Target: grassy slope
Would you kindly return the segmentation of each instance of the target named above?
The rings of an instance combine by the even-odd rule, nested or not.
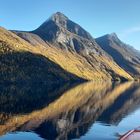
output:
[[[1,53],[11,52],[15,52],[15,51],[20,53],[23,52],[30,52],[37,55],[41,55],[46,57],[47,58],[60,66],[67,71],[76,75],[83,78],[88,79],[93,79],[93,78],[97,79],[103,77],[105,77],[105,75],[101,74],[100,75],[93,71],[92,70],[91,66],[85,63],[85,60],[80,58],[79,56],[74,55],[70,53],[66,53],[60,50],[48,45],[44,47],[45,46],[33,46],[27,42],[16,35],[2,28],[0,28],[0,41],[4,42],[6,47],[2,48],[1,49]]]
[[[23,40],[19,38],[15,35],[3,29],[0,29],[0,61],[0,83],[15,83],[22,84],[20,83],[33,84],[38,83],[42,84],[43,83],[48,85],[55,84],[59,84],[64,82],[67,81],[84,80],[77,76],[63,69],[57,64],[53,62],[53,61],[42,55],[38,53],[36,53],[37,51],[34,47],[27,43]]]

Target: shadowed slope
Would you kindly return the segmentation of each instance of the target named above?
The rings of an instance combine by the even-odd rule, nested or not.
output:
[[[31,84],[45,84],[49,86],[49,85],[54,84],[59,84],[68,81],[77,81],[81,79],[78,77],[64,70],[58,65],[53,62],[47,58],[40,55],[29,53],[31,52],[12,52],[8,53],[0,54],[0,77],[0,83],[12,83],[21,84],[21,83],[26,85]]]
[[[110,55],[114,58],[113,59],[117,62],[117,64],[129,73],[136,78],[138,78],[140,75],[140,53],[130,46],[124,43],[118,38],[116,34],[111,34],[109,35],[110,34],[103,36],[96,39],[96,41],[102,48],[103,49]]]

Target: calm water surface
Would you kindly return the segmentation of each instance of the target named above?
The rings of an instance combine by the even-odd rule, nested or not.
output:
[[[140,85],[137,83],[129,82],[120,84],[118,83],[112,83],[108,82],[104,83],[98,82],[99,83],[90,82],[85,84],[75,85],[68,84],[61,86],[57,87],[35,86],[30,87],[26,86],[26,87],[11,85],[3,86],[5,85],[0,85],[0,140],[65,140],[69,139],[78,140],[113,140],[118,139],[118,134],[122,134],[129,130],[140,126]]]

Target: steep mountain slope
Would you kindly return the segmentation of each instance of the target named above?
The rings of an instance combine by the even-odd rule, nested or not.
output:
[[[110,55],[114,58],[113,59],[117,62],[117,64],[133,76],[137,78],[140,77],[140,53],[132,47],[124,43],[119,39],[115,33],[111,34],[110,34],[97,38],[96,41],[102,48],[103,49]]]
[[[82,80],[83,79],[63,69],[57,64],[55,63],[44,55],[44,56],[40,54],[41,49],[40,48],[36,48],[36,49],[31,45],[25,41],[14,34],[2,28],[0,28],[0,83],[12,83],[21,84],[23,83],[28,85],[29,84],[37,85],[42,84],[48,85],[48,86],[52,84],[59,84],[68,81]]]
[[[106,75],[104,72],[93,69],[93,67],[88,63],[86,59],[77,54],[69,53],[71,52],[66,52],[47,43],[46,42],[45,46],[40,43],[36,45],[29,44],[28,42],[20,38],[16,35],[2,28],[0,28],[1,55],[1,70],[0,68],[1,74],[1,82],[9,80],[9,82],[13,82],[18,80],[19,76],[21,77],[20,79],[23,81],[24,77],[27,81],[29,75],[32,84],[32,81],[37,81],[35,73],[39,76],[41,81],[44,81],[46,73],[48,72],[48,68],[50,68],[48,75],[46,78],[50,83],[55,81],[61,82],[58,80],[54,80],[50,75],[58,77],[61,76],[57,79],[65,78],[65,81],[69,81],[78,79],[95,80],[111,79],[111,76]],[[35,37],[43,42],[42,39],[35,35]],[[46,68],[44,65],[45,62],[49,62],[49,64],[46,63]],[[58,67],[63,70],[61,72]],[[31,72],[32,74],[32,79],[30,76]],[[31,39],[32,43],[34,40]],[[39,71],[36,70],[38,67]],[[39,58],[40,60],[35,60]],[[13,54],[15,53],[16,55]],[[11,75],[10,73],[11,70]],[[18,77],[17,74],[19,75]]]
[[[61,50],[66,57],[61,60],[65,61],[66,58],[67,60],[67,54],[69,54],[72,56],[66,62],[67,64],[70,60],[71,62],[70,66],[69,64],[66,69],[72,73],[77,73],[76,70],[77,67],[80,71],[79,73],[80,77],[84,77],[86,79],[90,79],[94,80],[101,79],[108,79],[117,80],[122,79],[120,80],[132,79],[132,78],[129,74],[119,67],[107,53],[103,50],[100,47],[95,41],[89,33],[85,31],[82,27],[68,19],[66,16],[59,12],[58,12],[52,16],[38,28],[32,32],[14,31],[13,32],[22,38],[30,43],[35,46],[43,46],[47,48],[48,44],[50,46],[50,47],[55,46],[56,51]],[[78,59],[82,64],[82,66],[77,65],[73,65],[75,66],[71,68],[70,67],[71,64],[75,63],[74,61]],[[57,62],[58,64],[65,69],[66,68],[66,64],[59,61],[58,59]],[[90,70],[89,74],[86,74],[83,69],[90,69],[85,71],[89,71]],[[52,58],[56,60],[55,56]],[[52,44],[51,45],[49,44],[48,43],[48,42]],[[48,56],[51,57],[53,56]]]
[[[67,18],[66,16],[59,12],[58,12],[53,15],[38,28],[32,32],[40,36],[43,40],[48,41],[56,45],[61,48],[69,50],[72,50],[79,53],[88,53],[91,51],[95,51],[96,53],[95,46],[96,48],[96,43],[89,33],[87,32],[81,27],[77,24]],[[84,44],[84,40],[85,42],[87,44]]]

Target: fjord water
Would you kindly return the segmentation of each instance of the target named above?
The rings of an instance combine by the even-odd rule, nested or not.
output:
[[[76,85],[66,84],[62,86],[47,87],[45,86],[34,86],[30,87],[26,86],[24,88],[20,85],[6,85],[0,86],[1,91],[0,92],[0,140],[56,140],[74,139],[87,140],[112,140],[118,139],[118,134],[122,134],[133,128],[140,126],[140,86],[138,83],[128,82],[124,83],[98,82],[89,82],[84,84]]]

